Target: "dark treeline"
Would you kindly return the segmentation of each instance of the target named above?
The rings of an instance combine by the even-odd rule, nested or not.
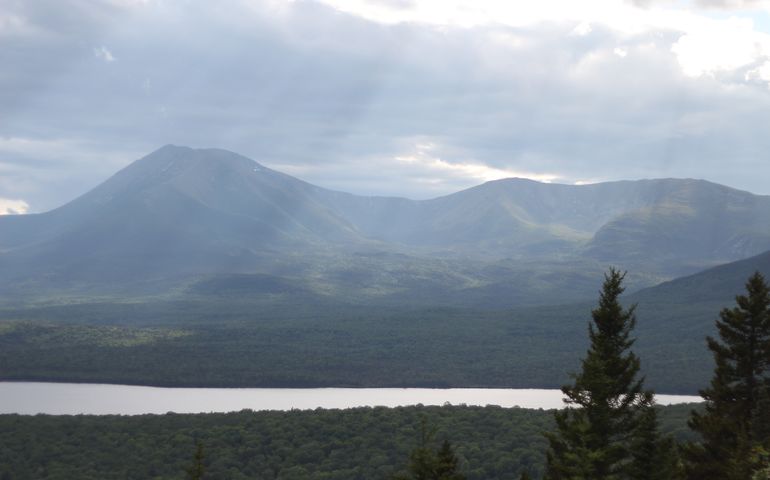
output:
[[[450,440],[458,459],[460,471],[468,480],[497,479],[518,479],[524,470],[539,479],[544,467],[546,444],[543,432],[554,428],[552,411],[458,406],[418,407],[276,412],[244,412],[224,414],[117,416],[0,416],[0,478],[6,479],[100,479],[184,479],[193,462],[197,443],[202,443],[204,450],[205,479],[341,479],[390,479],[397,474],[408,474],[410,453],[419,446],[420,427],[423,420],[434,430],[431,447],[438,450],[444,440]],[[661,430],[683,441],[694,438],[685,425],[692,406],[680,405],[660,409]]]
[[[129,384],[184,387],[458,387],[560,388],[569,378],[567,373],[574,369],[587,346],[585,327],[590,304],[547,307],[497,312],[439,308],[430,309],[356,308],[337,305],[281,304],[272,305],[252,299],[209,299],[200,302],[114,303],[46,306],[17,310],[0,309],[0,379]],[[669,305],[658,310],[640,307],[637,352],[642,358],[649,386],[662,393],[694,394],[709,381],[711,364],[702,339],[714,329],[711,320],[723,305],[695,305],[683,310]]]

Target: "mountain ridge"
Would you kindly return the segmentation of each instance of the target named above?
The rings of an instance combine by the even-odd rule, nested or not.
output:
[[[639,288],[715,265],[740,259],[770,249],[770,198],[699,180],[666,179],[610,182],[586,185],[545,184],[526,179],[500,179],[430,200],[355,195],[322,188],[266,167],[249,158],[221,149],[198,149],[167,145],[127,166],[95,188],[59,208],[44,213],[0,218],[0,291],[18,291],[14,284],[54,291],[61,285],[111,286],[115,292],[128,283],[169,278],[251,274],[303,280],[296,288],[324,295],[362,296],[369,299],[425,296],[425,301],[443,302],[457,294],[457,300],[505,297],[542,300],[566,287],[562,279],[577,275],[575,291],[587,295],[588,277],[613,265],[633,271],[632,286]],[[375,274],[361,272],[364,265]]]

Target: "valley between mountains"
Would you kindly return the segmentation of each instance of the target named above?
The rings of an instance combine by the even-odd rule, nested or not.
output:
[[[663,393],[693,393],[705,384],[713,368],[703,338],[713,332],[714,320],[755,270],[770,273],[770,198],[699,180],[677,179],[626,181],[577,186],[539,183],[522,179],[499,180],[432,200],[358,196],[317,187],[229,151],[166,146],[131,164],[104,183],[62,207],[46,213],[0,217],[0,375],[2,379],[45,380],[185,386],[355,386],[560,387],[568,378],[566,373],[586,351],[585,329],[604,272],[610,265],[628,271],[626,304],[638,303],[637,346],[649,386]]]

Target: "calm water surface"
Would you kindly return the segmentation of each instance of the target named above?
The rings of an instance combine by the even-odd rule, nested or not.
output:
[[[220,388],[165,388],[117,385],[20,382],[0,382],[0,414],[119,414],[130,415],[143,414],[221,412],[239,411],[243,409],[262,410],[280,410],[330,408],[338,409],[368,406],[388,406],[462,404],[483,406],[494,405],[505,407],[541,408],[546,409],[563,407],[562,394],[560,390],[526,389],[479,389],[365,388],[282,389],[266,388],[228,389]],[[659,404],[689,403],[701,401],[700,396],[656,395]]]

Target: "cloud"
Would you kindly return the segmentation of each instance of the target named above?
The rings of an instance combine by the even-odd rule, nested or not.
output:
[[[646,8],[653,4],[656,0],[627,0],[629,3],[637,7],[642,8]]]
[[[444,194],[493,178],[519,176],[564,182],[669,176],[701,177],[767,194],[770,169],[762,160],[770,149],[766,128],[770,106],[770,74],[764,34],[740,12],[732,18],[655,1],[643,11],[629,3],[592,0],[585,2],[500,2],[298,1],[238,0],[170,2],[43,0],[39,2],[13,2],[3,15],[18,17],[17,28],[0,42],[0,63],[7,67],[0,79],[0,198],[25,198],[33,212],[53,208],[87,190],[127,163],[166,143],[231,149],[322,186],[365,194],[404,195],[419,199]],[[101,46],[119,58],[104,69]],[[572,32],[585,21],[591,33],[580,36]]]
[[[588,0],[581,2],[566,0],[543,0],[535,4],[523,2],[497,2],[490,0],[460,0],[437,2],[430,0],[415,0],[415,5],[411,9],[391,8],[380,2],[361,0],[320,0],[338,9],[379,23],[417,22],[439,25],[455,25],[465,27],[500,24],[519,28],[548,23],[574,23],[572,34],[580,37],[589,35],[598,24],[626,35],[637,35],[644,32],[675,32],[681,37],[672,49],[685,73],[689,75],[710,74],[717,70],[734,70],[770,55],[770,35],[757,30],[754,16],[716,18],[702,14],[695,9],[674,8],[672,1],[652,1],[619,3],[605,0]],[[699,0],[698,4],[711,8],[731,9],[754,8],[770,8],[770,1],[758,0]]]
[[[744,78],[748,81],[757,80],[761,82],[765,82],[770,86],[770,61],[765,61],[765,62],[753,69],[747,71]]]
[[[0,12],[0,36],[11,36],[22,35],[26,33],[29,33],[30,27],[22,16],[16,14],[5,12]]]
[[[334,165],[306,165],[301,166],[281,164],[271,165],[277,169],[304,178],[312,178],[329,188],[366,195],[392,195],[395,182],[400,185],[399,195],[415,199],[426,199],[472,187],[484,182],[507,178],[525,178],[548,183],[560,180],[557,175],[493,167],[482,162],[471,159],[448,161],[441,158],[441,151],[446,149],[422,137],[413,145],[402,152],[391,156],[370,155],[365,158],[359,158],[357,162]],[[372,176],[366,172],[376,171],[378,175]]]
[[[406,9],[415,7],[417,3],[415,0],[371,0],[373,4],[377,4],[382,5],[389,7],[394,8]]]
[[[701,7],[707,8],[726,9],[744,9],[767,8],[770,3],[766,0],[696,0],[696,4]]]
[[[18,137],[0,137],[0,198],[25,198],[27,207],[25,211],[36,213],[58,207],[65,201],[73,199],[107,178],[121,167],[147,152],[143,149],[133,151],[122,146],[116,152],[114,147],[84,140],[66,139],[41,139]]]
[[[27,213],[29,209],[29,205],[25,201],[21,200],[15,200],[0,198],[0,215],[14,215],[23,214]]]
[[[113,55],[105,46],[101,46],[101,47],[92,49],[95,57],[103,60],[106,62],[113,62],[117,59]]]
[[[770,35],[762,34],[753,31],[753,21],[746,19],[731,18],[724,21],[716,23],[705,28],[694,29],[680,37],[672,47],[672,51],[676,54],[683,71],[686,75],[695,76],[714,73],[720,71],[735,71],[770,55]]]
[[[508,169],[496,168],[480,163],[471,161],[451,162],[446,161],[434,155],[437,145],[430,143],[416,144],[412,152],[394,157],[396,161],[406,165],[411,172],[406,172],[408,177],[413,178],[415,173],[421,174],[424,183],[440,183],[448,177],[452,177],[465,180],[469,187],[481,182],[485,182],[507,178],[526,178],[542,182],[549,183],[558,179],[558,175],[516,171]]]
[[[589,34],[592,32],[592,28],[589,22],[582,22],[576,26],[572,31],[573,34],[580,36],[584,36]]]

